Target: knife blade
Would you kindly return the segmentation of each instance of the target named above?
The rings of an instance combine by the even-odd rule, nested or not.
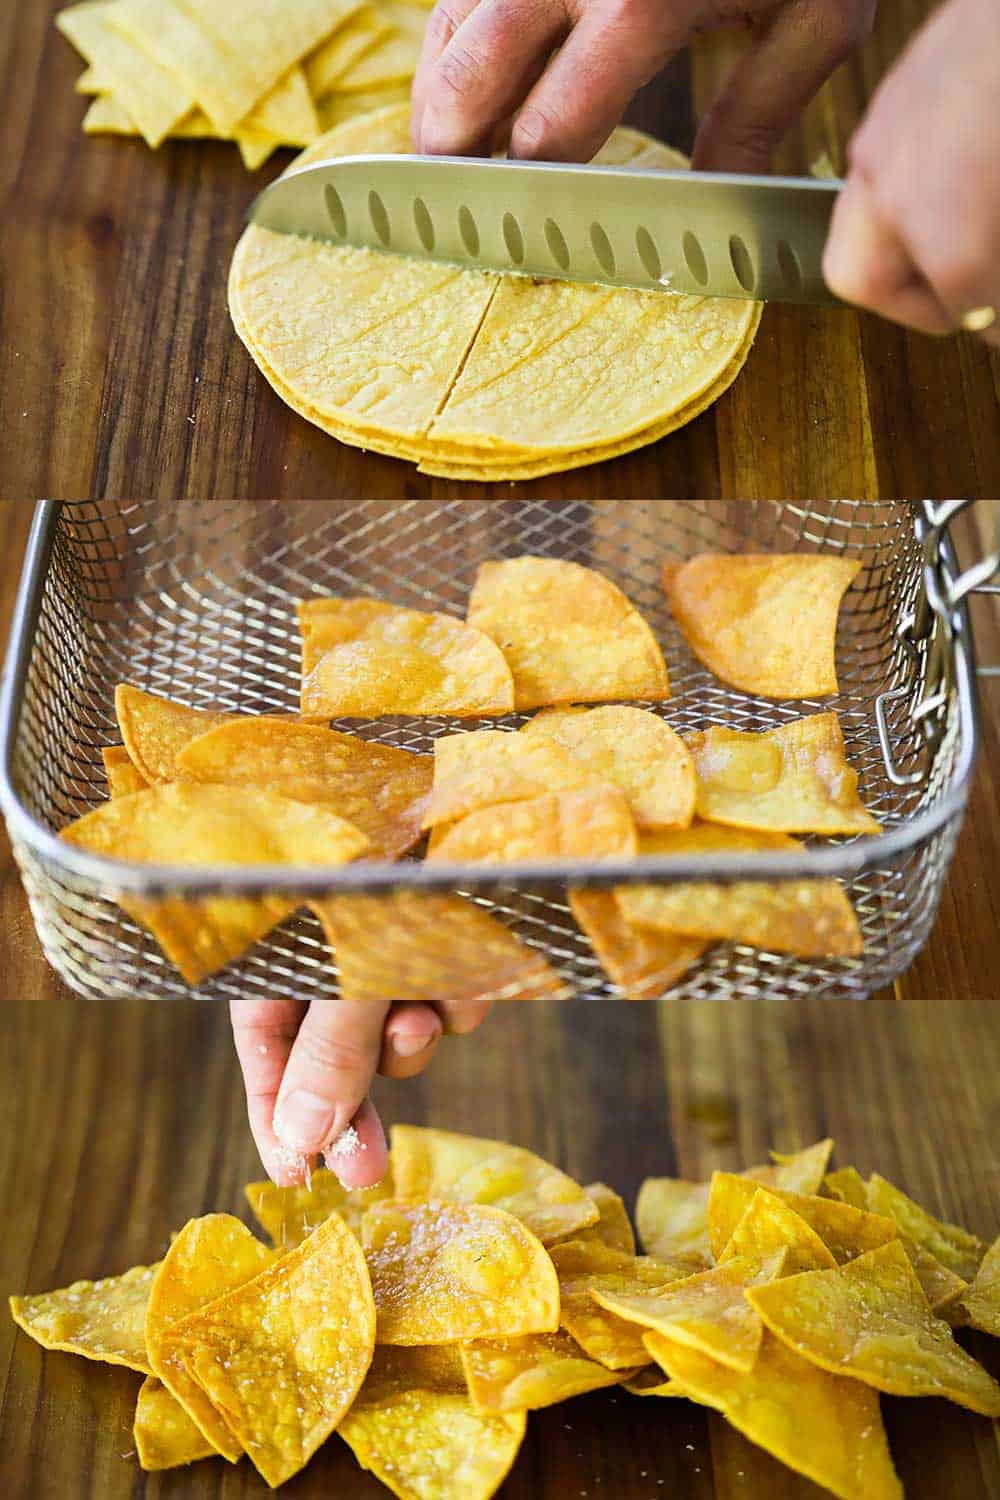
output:
[[[249,209],[248,220],[267,229],[476,269],[677,293],[797,303],[836,303],[821,274],[821,257],[840,184],[838,180],[653,170],[519,161],[397,155],[358,155],[315,162],[289,171],[263,191]]]

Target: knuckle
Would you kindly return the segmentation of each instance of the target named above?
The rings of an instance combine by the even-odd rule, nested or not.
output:
[[[427,27],[427,35],[430,39],[443,45],[448,43],[460,26],[462,18],[456,14],[453,8],[444,3],[439,3],[434,9]]]
[[[373,1060],[368,1049],[361,1043],[345,1037],[331,1036],[321,1032],[300,1032],[296,1062],[298,1067],[324,1074],[343,1076],[354,1076],[368,1073],[372,1070]]]
[[[511,147],[514,154],[537,151],[548,143],[554,140],[558,133],[558,122],[545,110],[534,104],[525,107],[518,116],[511,132]]]
[[[486,73],[481,55],[453,39],[437,61],[434,73],[434,84],[453,102],[463,102],[476,92]]]

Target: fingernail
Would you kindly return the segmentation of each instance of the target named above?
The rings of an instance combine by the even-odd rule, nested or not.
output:
[[[306,1090],[296,1090],[277,1104],[274,1119],[274,1130],[282,1144],[294,1151],[313,1151],[319,1148],[328,1140],[333,1128],[335,1112],[329,1101]]]
[[[411,1057],[426,1049],[430,1045],[431,1037],[416,1034],[403,1033],[392,1037],[392,1046],[394,1051],[398,1056],[406,1058]]]

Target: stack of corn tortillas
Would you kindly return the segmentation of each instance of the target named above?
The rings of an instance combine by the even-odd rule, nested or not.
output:
[[[248,169],[260,166],[278,145],[306,146],[336,124],[387,105],[408,100],[431,0],[183,0],[86,0],[59,13],[56,24],[89,63],[75,85],[78,92],[94,96],[82,126],[88,134],[141,135],[153,148],[169,137],[219,138],[236,141]]]
[[[758,303],[627,290],[473,271],[249,227],[238,245],[230,272],[229,304],[236,329],[271,386],[300,414],[344,442],[413,461],[424,473],[472,480],[518,480],[598,462],[656,440],[704,410],[733,381],[748,354],[762,311]],[[328,156],[409,151],[409,108],[400,104],[335,127],[297,159],[296,166]],[[602,163],[677,168],[684,158],[640,132],[620,127],[595,159]]]

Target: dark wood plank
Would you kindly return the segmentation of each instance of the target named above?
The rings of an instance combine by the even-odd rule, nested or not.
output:
[[[226,272],[248,203],[281,163],[247,175],[231,145],[175,142],[153,154],[138,142],[84,137],[78,128],[86,105],[72,89],[81,62],[50,22],[60,0],[32,0],[7,8],[0,22],[0,63],[9,145],[0,168],[4,208],[0,236],[4,337],[0,346],[0,474],[7,495],[309,496],[498,494],[498,488],[429,479],[397,461],[342,446],[290,412],[258,375],[230,327],[225,301]],[[934,342],[844,310],[799,312],[772,307],[740,380],[708,413],[658,444],[609,463],[517,486],[512,492],[555,497],[905,495],[1000,494],[1000,360],[969,338]],[[824,152],[841,167],[846,143],[879,79],[934,1],[882,5],[873,38],[830,82],[786,144],[780,165],[804,171]],[[720,38],[681,58],[635,102],[630,119],[684,146],[734,53],[729,38]]]
[[[881,1170],[931,1207],[991,1236],[1000,1225],[1000,1034],[991,1002],[900,1002],[888,999],[863,1005],[816,1003],[502,1006],[476,1037],[449,1040],[423,1080],[377,1088],[383,1115],[515,1140],[557,1161],[583,1181],[601,1177],[623,1191],[630,1205],[643,1176],[664,1173],[700,1177],[830,1133],[838,1140],[840,1161]],[[0,1293],[47,1288],[153,1260],[187,1217],[214,1209],[245,1215],[241,1184],[258,1176],[225,1011],[221,1006],[66,1001],[60,1004],[7,1003],[0,1016]],[[526,1443],[503,1493],[510,1500],[562,1500],[579,1496],[645,1500],[676,1494],[687,1500],[819,1500],[820,1492],[778,1466],[719,1421],[684,1403],[641,1401],[613,1391],[532,1415]],[[232,1497],[267,1493],[246,1463],[233,1470],[211,1460],[185,1472],[145,1480],[136,1468],[129,1424],[139,1377],[36,1347],[0,1318],[0,1448],[5,1494],[20,1500]],[[990,1423],[940,1403],[886,1402],[893,1450],[911,1500],[990,1500],[1000,1492],[1000,1457]],[[287,1490],[288,1495],[376,1497],[385,1493],[333,1438]],[[976,1352],[997,1366],[996,1347],[977,1339]]]

